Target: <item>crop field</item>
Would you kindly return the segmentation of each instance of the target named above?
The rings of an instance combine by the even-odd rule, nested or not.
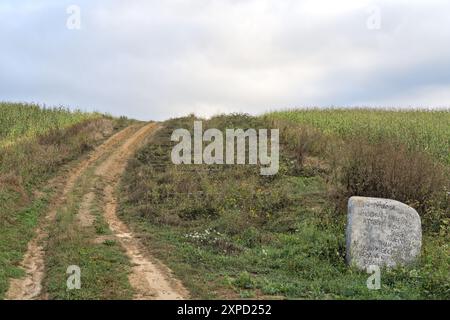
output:
[[[71,111],[63,107],[55,108],[42,108],[36,105],[23,104],[19,103],[0,103],[0,146],[12,143],[16,140],[36,137],[52,129],[62,129],[83,121],[91,119],[100,118],[102,115],[95,113],[86,113],[79,111]]]
[[[371,109],[293,109],[284,111],[274,112],[266,115],[270,118],[287,120],[299,124],[306,124],[319,129],[326,134],[349,138],[357,136],[363,136],[370,141],[376,141],[384,138],[397,139],[406,144],[411,148],[423,150],[431,154],[439,160],[450,164],[450,110],[436,111],[423,111],[419,110],[413,111],[377,110]]]

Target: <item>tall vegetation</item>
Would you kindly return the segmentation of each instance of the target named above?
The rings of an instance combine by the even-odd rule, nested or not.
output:
[[[32,138],[44,133],[52,129],[58,129],[65,128],[89,119],[100,118],[102,115],[95,113],[85,113],[78,110],[72,111],[64,107],[52,108],[44,108],[37,105],[33,105],[21,103],[6,103],[2,102],[0,105],[0,146],[11,143],[18,139],[28,138]]]
[[[446,153],[440,151],[433,154],[426,151],[421,144],[416,141],[405,141],[404,137],[397,135],[393,136],[389,131],[388,124],[376,126],[376,134],[369,128],[352,130],[346,127],[340,132],[349,132],[345,134],[339,134],[293,120],[286,120],[278,114],[275,116],[269,115],[271,126],[280,128],[282,142],[286,151],[295,153],[297,166],[301,169],[305,161],[312,158],[320,159],[323,168],[327,169],[326,177],[328,182],[329,192],[337,211],[344,212],[349,197],[354,195],[395,199],[410,205],[417,209],[421,215],[426,228],[438,229],[448,215],[449,209],[448,192],[450,188],[450,166],[438,155]],[[403,122],[409,123],[408,113],[404,113]],[[327,117],[331,111],[324,109],[322,116]],[[315,116],[320,117],[321,113],[314,111]],[[425,137],[427,132],[418,129]],[[434,145],[429,140],[426,145]],[[365,116],[370,119],[370,112]],[[377,111],[377,117],[381,111]]]
[[[48,200],[53,191],[51,187],[46,187],[45,183],[61,169],[63,165],[85,153],[107,136],[112,134],[115,127],[119,127],[123,121],[117,121],[112,118],[93,113],[71,112],[65,108],[42,109],[35,105],[0,103],[0,299],[8,288],[8,278],[20,276],[22,271],[18,266],[27,247],[28,241],[33,237],[35,228],[41,215],[46,211]]]
[[[450,165],[450,109],[438,111],[408,110],[351,109],[294,109],[285,111],[274,112],[267,115],[270,119],[288,120],[297,124],[308,125],[319,129],[326,135],[349,139],[362,137],[369,142],[374,142],[382,140],[399,140],[411,149],[425,151],[440,161]]]

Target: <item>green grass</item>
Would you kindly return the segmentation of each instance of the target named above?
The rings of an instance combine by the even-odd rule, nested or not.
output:
[[[18,267],[29,242],[34,237],[34,231],[40,218],[45,215],[47,208],[47,203],[53,195],[54,190],[45,186],[47,181],[58,174],[64,174],[66,169],[115,131],[127,125],[128,121],[124,119],[114,119],[97,114],[76,112],[70,112],[64,109],[42,109],[33,105],[5,103],[0,103],[0,298],[4,297],[8,284],[9,278],[21,276],[23,271]]]
[[[178,277],[182,279],[195,298],[212,299],[222,298],[313,299],[449,299],[448,261],[441,261],[447,254],[448,244],[440,243],[433,243],[434,239],[430,237],[424,238],[426,256],[416,267],[382,271],[381,279],[382,285],[381,290],[368,290],[366,284],[368,274],[348,268],[344,261],[342,248],[345,244],[341,234],[345,231],[342,226],[334,228],[320,228],[320,219],[308,218],[297,224],[297,228],[294,234],[264,232],[267,236],[271,235],[271,243],[246,248],[241,253],[233,255],[218,252],[214,244],[205,244],[186,240],[186,229],[152,225],[145,221],[133,222],[136,229],[147,235],[145,244],[151,248],[152,253],[169,265]],[[230,242],[241,243],[248,240],[250,232],[241,236],[225,237]]]
[[[450,293],[450,220],[445,210],[439,213],[427,212],[427,219],[423,219],[424,227],[422,256],[416,265],[382,272],[382,288],[378,292],[366,288],[367,273],[347,268],[345,262],[345,211],[337,210],[329,189],[334,164],[327,159],[319,141],[311,132],[305,135],[313,143],[304,150],[307,157],[314,159],[299,166],[296,151],[282,140],[280,170],[276,177],[262,177],[255,166],[218,166],[206,168],[199,166],[173,166],[169,158],[173,143],[169,140],[173,129],[183,127],[192,129],[193,117],[166,121],[166,128],[138,152],[128,166],[122,182],[120,210],[121,217],[137,232],[150,252],[167,264],[184,283],[194,298],[239,298],[379,299],[450,299]],[[5,295],[9,278],[22,276],[23,272],[18,265],[40,219],[45,213],[54,190],[46,189],[39,197],[33,194],[34,189],[42,189],[45,182],[103,140],[95,137],[106,118],[97,118],[96,114],[71,113],[66,110],[41,110],[34,106],[2,103],[0,109],[0,146],[0,299]],[[117,242],[108,238],[110,232],[102,216],[102,182],[95,179],[91,168],[78,182],[74,192],[68,196],[66,207],[58,212],[56,223],[52,224],[44,286],[51,299],[128,299],[133,295],[128,282],[129,262]],[[321,131],[329,141],[352,141],[356,136],[370,142],[400,140],[412,150],[424,151],[448,168],[450,161],[450,112],[350,110],[321,110],[293,111],[273,113],[259,118],[241,115],[219,116],[204,123],[206,127],[223,128],[267,128],[284,119],[302,125],[306,124]],[[93,227],[79,228],[75,220],[81,198],[88,190],[97,193],[90,210],[96,217]],[[68,265],[79,265],[82,272],[82,290],[66,291],[67,270]],[[126,123],[109,119],[117,129]],[[104,241],[96,242],[97,237],[104,237]],[[294,137],[299,134],[293,126]]]
[[[375,141],[381,138],[399,139],[413,149],[417,148],[431,154],[441,161],[450,164],[450,110],[436,111],[402,111],[367,109],[295,109],[270,113],[265,116],[271,119],[288,120],[298,124],[306,124],[321,130],[327,134],[347,138],[362,136],[369,140]]]
[[[77,123],[102,117],[102,115],[97,113],[89,113],[78,111],[71,111],[63,107],[53,108],[43,108],[37,105],[18,103],[12,103],[0,102],[0,146],[8,144],[20,139],[32,138],[47,132],[53,129],[57,129],[66,128]]]
[[[113,130],[122,127],[127,123],[122,119],[115,119],[95,113],[83,113],[79,111],[72,112],[63,108],[43,109],[35,105],[11,103],[0,103],[0,181],[14,187],[18,190],[24,189],[28,191],[34,186],[45,181],[54,174],[56,170],[66,163],[79,157],[107,136],[112,134]]]
[[[94,175],[95,168],[91,168],[80,178],[74,191],[70,194],[67,204],[58,213],[55,224],[51,227],[46,260],[46,276],[44,282],[44,289],[50,299],[78,300],[117,299],[132,299],[132,289],[128,282],[128,275],[130,267],[129,261],[120,245],[110,238],[103,241],[97,241],[98,237],[110,234],[103,217],[103,209],[105,205],[102,201],[102,183]],[[95,224],[90,227],[82,227],[77,223],[76,218],[83,195],[88,192],[95,192],[95,197],[89,208],[91,213],[95,216]],[[81,290],[68,290],[66,284],[67,276],[66,271],[69,265],[79,266],[81,271]]]
[[[51,195],[51,190],[46,190],[42,197],[36,200],[27,207],[21,210],[14,215],[10,221],[6,220],[1,221],[0,226],[1,231],[0,236],[0,299],[3,299],[5,293],[8,288],[9,278],[16,278],[23,275],[23,270],[18,267],[23,255],[27,248],[28,241],[33,237],[35,229],[37,225],[39,217],[43,216],[48,206],[48,199]]]
[[[288,146],[282,144],[279,174],[273,177],[260,177],[258,168],[253,166],[173,166],[170,161],[170,151],[174,143],[170,142],[170,135],[175,128],[192,128],[193,117],[166,121],[166,128],[158,132],[155,138],[140,150],[129,164],[122,182],[121,216],[139,234],[151,252],[166,263],[184,283],[195,298],[226,298],[357,299],[450,299],[449,265],[450,261],[448,219],[439,220],[440,232],[424,232],[422,257],[414,266],[382,271],[382,290],[369,290],[366,285],[368,274],[349,268],[345,262],[345,211],[336,211],[333,199],[329,197],[328,185],[330,170],[324,169],[319,161],[306,162],[300,169],[296,164],[296,156]],[[271,127],[267,119],[236,115],[216,117],[204,123],[204,127],[228,128]]]

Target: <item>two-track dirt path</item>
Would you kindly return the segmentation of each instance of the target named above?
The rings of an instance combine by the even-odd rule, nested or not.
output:
[[[169,269],[153,258],[149,257],[139,241],[128,227],[118,218],[116,213],[117,203],[115,192],[126,165],[127,161],[146,138],[158,129],[158,125],[154,123],[143,125],[132,125],[112,136],[104,143],[93,151],[87,159],[83,160],[66,174],[56,178],[51,182],[57,191],[50,204],[48,212],[43,221],[37,229],[35,238],[30,241],[27,251],[21,264],[25,271],[25,277],[18,279],[11,279],[9,289],[6,294],[6,299],[20,300],[25,299],[37,299],[45,297],[42,293],[43,289],[42,284],[45,273],[46,242],[49,236],[48,230],[50,225],[55,219],[57,212],[66,205],[67,196],[73,191],[78,179],[89,169],[94,166],[96,175],[106,182],[103,194],[105,206],[103,210],[105,219],[114,235],[125,250],[132,264],[132,270],[129,276],[129,281],[135,293],[134,299],[180,299],[185,298],[189,295],[180,282],[174,279]],[[90,194],[86,194],[80,206],[81,208],[88,207],[92,198]]]

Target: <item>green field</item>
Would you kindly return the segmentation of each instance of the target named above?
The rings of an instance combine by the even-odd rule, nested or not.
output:
[[[448,128],[444,126],[449,118],[449,113],[391,112],[356,110],[320,111],[314,110],[271,114],[257,118],[245,115],[224,115],[203,121],[204,128],[280,128],[280,172],[274,177],[260,177],[258,167],[246,165],[230,166],[224,165],[206,166],[172,165],[169,152],[174,144],[169,137],[175,128],[192,129],[194,117],[175,119],[165,122],[166,128],[137,153],[136,157],[129,164],[123,183],[121,217],[135,229],[151,252],[171,267],[196,298],[357,299],[450,299],[449,210],[446,194],[449,186],[448,167],[439,163],[448,156]],[[422,257],[414,266],[382,271],[382,290],[369,290],[366,285],[368,274],[348,267],[345,261],[345,237],[347,188],[363,185],[368,180],[368,188],[359,190],[360,195],[375,196],[384,195],[403,196],[421,212],[424,232]],[[406,134],[420,138],[408,140],[409,148],[393,140],[404,139]],[[426,145],[432,149],[430,157],[427,151]],[[285,121],[279,118],[288,118],[297,122]],[[362,174],[353,177],[354,171]]]
[[[0,103],[0,299],[8,288],[8,279],[12,277],[20,277],[23,272],[19,267],[19,263],[22,259],[29,240],[34,236],[34,231],[40,219],[47,212],[49,199],[54,193],[55,189],[46,186],[46,182],[64,169],[64,166],[77,159],[97,145],[122,124],[117,120],[95,113],[83,113],[79,111],[72,112],[63,108],[53,108],[43,109],[35,105],[11,103]]]
[[[279,119],[291,121],[297,124],[303,124],[310,125],[321,130],[326,134],[347,138],[358,136],[362,136],[368,140],[376,140],[381,138],[398,139],[412,148],[416,148],[428,152],[440,160],[450,164],[450,110],[438,111],[402,111],[367,109],[315,109],[295,110],[275,112],[266,115],[272,119]]]
[[[11,143],[18,139],[32,138],[45,133],[52,129],[62,129],[81,122],[101,117],[101,115],[96,113],[87,113],[79,111],[71,111],[63,107],[53,108],[43,108],[37,105],[24,104],[20,103],[6,103],[2,102],[0,105],[0,146]]]
[[[450,132],[450,111],[402,111],[347,109],[278,111],[257,117],[243,114],[219,115],[206,120],[192,116],[161,122],[162,127],[129,161],[118,192],[120,218],[128,224],[150,254],[168,265],[189,291],[192,298],[323,299],[450,299],[450,293]],[[53,176],[64,180],[65,172],[111,135],[132,122],[93,113],[71,112],[63,108],[42,109],[34,105],[0,103],[0,299],[4,296],[9,280],[24,275],[19,264],[40,220],[45,214],[61,186],[46,184]],[[118,242],[112,239],[103,215],[105,204],[102,199],[105,182],[96,176],[96,166],[106,159],[106,154],[78,179],[49,229],[51,235],[47,245],[44,287],[50,299],[128,299],[134,296],[127,277],[131,266]],[[415,265],[382,271],[380,290],[369,290],[365,284],[369,274],[349,267],[345,260],[346,202],[353,195],[393,198],[413,206],[421,216],[423,232],[423,254]],[[174,129],[185,128],[192,132],[194,120],[202,120],[204,129],[249,128],[278,128],[280,132],[280,169],[276,176],[260,176],[260,165],[174,165],[169,157],[174,144],[170,138]],[[73,262],[83,267],[84,290],[67,293],[65,268]],[[83,197],[88,191],[96,195],[89,208],[95,219],[92,226],[83,229],[75,221]],[[124,141],[115,141],[117,147]]]

